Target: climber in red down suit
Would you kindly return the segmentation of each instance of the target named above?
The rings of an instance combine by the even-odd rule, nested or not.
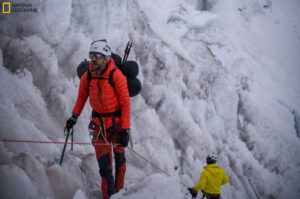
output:
[[[69,131],[76,123],[77,119],[81,112],[85,104],[88,97],[91,106],[93,110],[92,115],[92,120],[89,127],[94,130],[94,135],[93,142],[100,170],[100,174],[102,178],[102,191],[103,199],[107,199],[113,194],[117,192],[124,187],[124,178],[126,170],[125,147],[127,147],[129,139],[130,117],[130,99],[128,91],[126,78],[119,69],[115,68],[115,64],[111,56],[111,51],[105,40],[99,40],[92,43],[90,48],[89,55],[91,60],[89,70],[82,75],[80,82],[78,97],[72,113],[72,117],[67,120],[66,126]],[[112,149],[114,153],[115,163],[115,179],[113,178],[112,169]],[[109,81],[109,76],[113,75],[114,88]]]

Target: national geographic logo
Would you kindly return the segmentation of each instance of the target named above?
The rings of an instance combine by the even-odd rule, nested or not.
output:
[[[11,6],[10,2],[2,2],[2,13],[5,14],[10,14],[11,12]]]
[[[38,13],[38,8],[34,7],[33,7],[31,3],[22,3],[6,2],[2,2],[2,12],[3,14],[20,13]]]

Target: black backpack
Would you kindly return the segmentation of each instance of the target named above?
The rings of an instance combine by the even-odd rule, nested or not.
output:
[[[127,61],[123,63],[121,58],[119,55],[112,53],[111,57],[114,61],[116,66],[117,67],[110,72],[108,80],[110,85],[114,88],[115,87],[113,79],[113,74],[116,70],[116,68],[120,69],[125,76],[126,76],[128,89],[130,98],[131,97],[133,97],[139,94],[142,88],[141,82],[140,81],[137,77],[139,70],[138,64],[134,61]],[[77,74],[79,78],[87,71],[88,71],[87,79],[89,84],[92,78],[92,76],[89,70],[90,61],[87,61],[86,59],[80,63],[77,68]]]

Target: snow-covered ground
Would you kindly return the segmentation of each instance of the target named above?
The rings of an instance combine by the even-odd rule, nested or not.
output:
[[[128,198],[137,199],[171,198],[176,199],[191,198],[185,185],[194,186],[198,181],[205,162],[206,153],[215,152],[219,157],[219,164],[229,176],[230,183],[222,187],[222,198],[250,199],[256,198],[255,191],[259,193],[260,198],[300,198],[300,55],[300,32],[299,15],[300,0],[233,0],[229,1],[213,0],[172,0],[160,1],[126,0],[94,1],[70,0],[61,1],[57,0],[45,1],[31,0],[32,7],[38,7],[39,13],[0,14],[0,139],[38,140],[43,141],[65,141],[62,129],[66,120],[70,116],[77,97],[79,80],[76,73],[76,67],[87,56],[90,43],[96,39],[107,38],[114,52],[123,55],[127,41],[132,41],[134,45],[129,59],[138,61],[140,68],[139,78],[142,82],[143,89],[140,95],[131,99],[132,105],[131,124],[134,150],[171,175],[167,176],[127,149],[127,171],[125,181],[125,189],[114,195],[112,199]],[[92,146],[75,145],[72,153],[68,145],[62,167],[58,164],[63,146],[53,144],[7,143],[0,142],[0,198],[72,198],[76,199],[101,198],[98,166]],[[91,109],[87,103],[75,128],[75,142],[89,142],[87,127]]]

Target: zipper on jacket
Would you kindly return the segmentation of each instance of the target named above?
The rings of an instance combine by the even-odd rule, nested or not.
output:
[[[101,89],[100,88],[100,79],[98,79],[98,102],[100,106],[101,110],[102,108],[102,106],[100,96]]]

